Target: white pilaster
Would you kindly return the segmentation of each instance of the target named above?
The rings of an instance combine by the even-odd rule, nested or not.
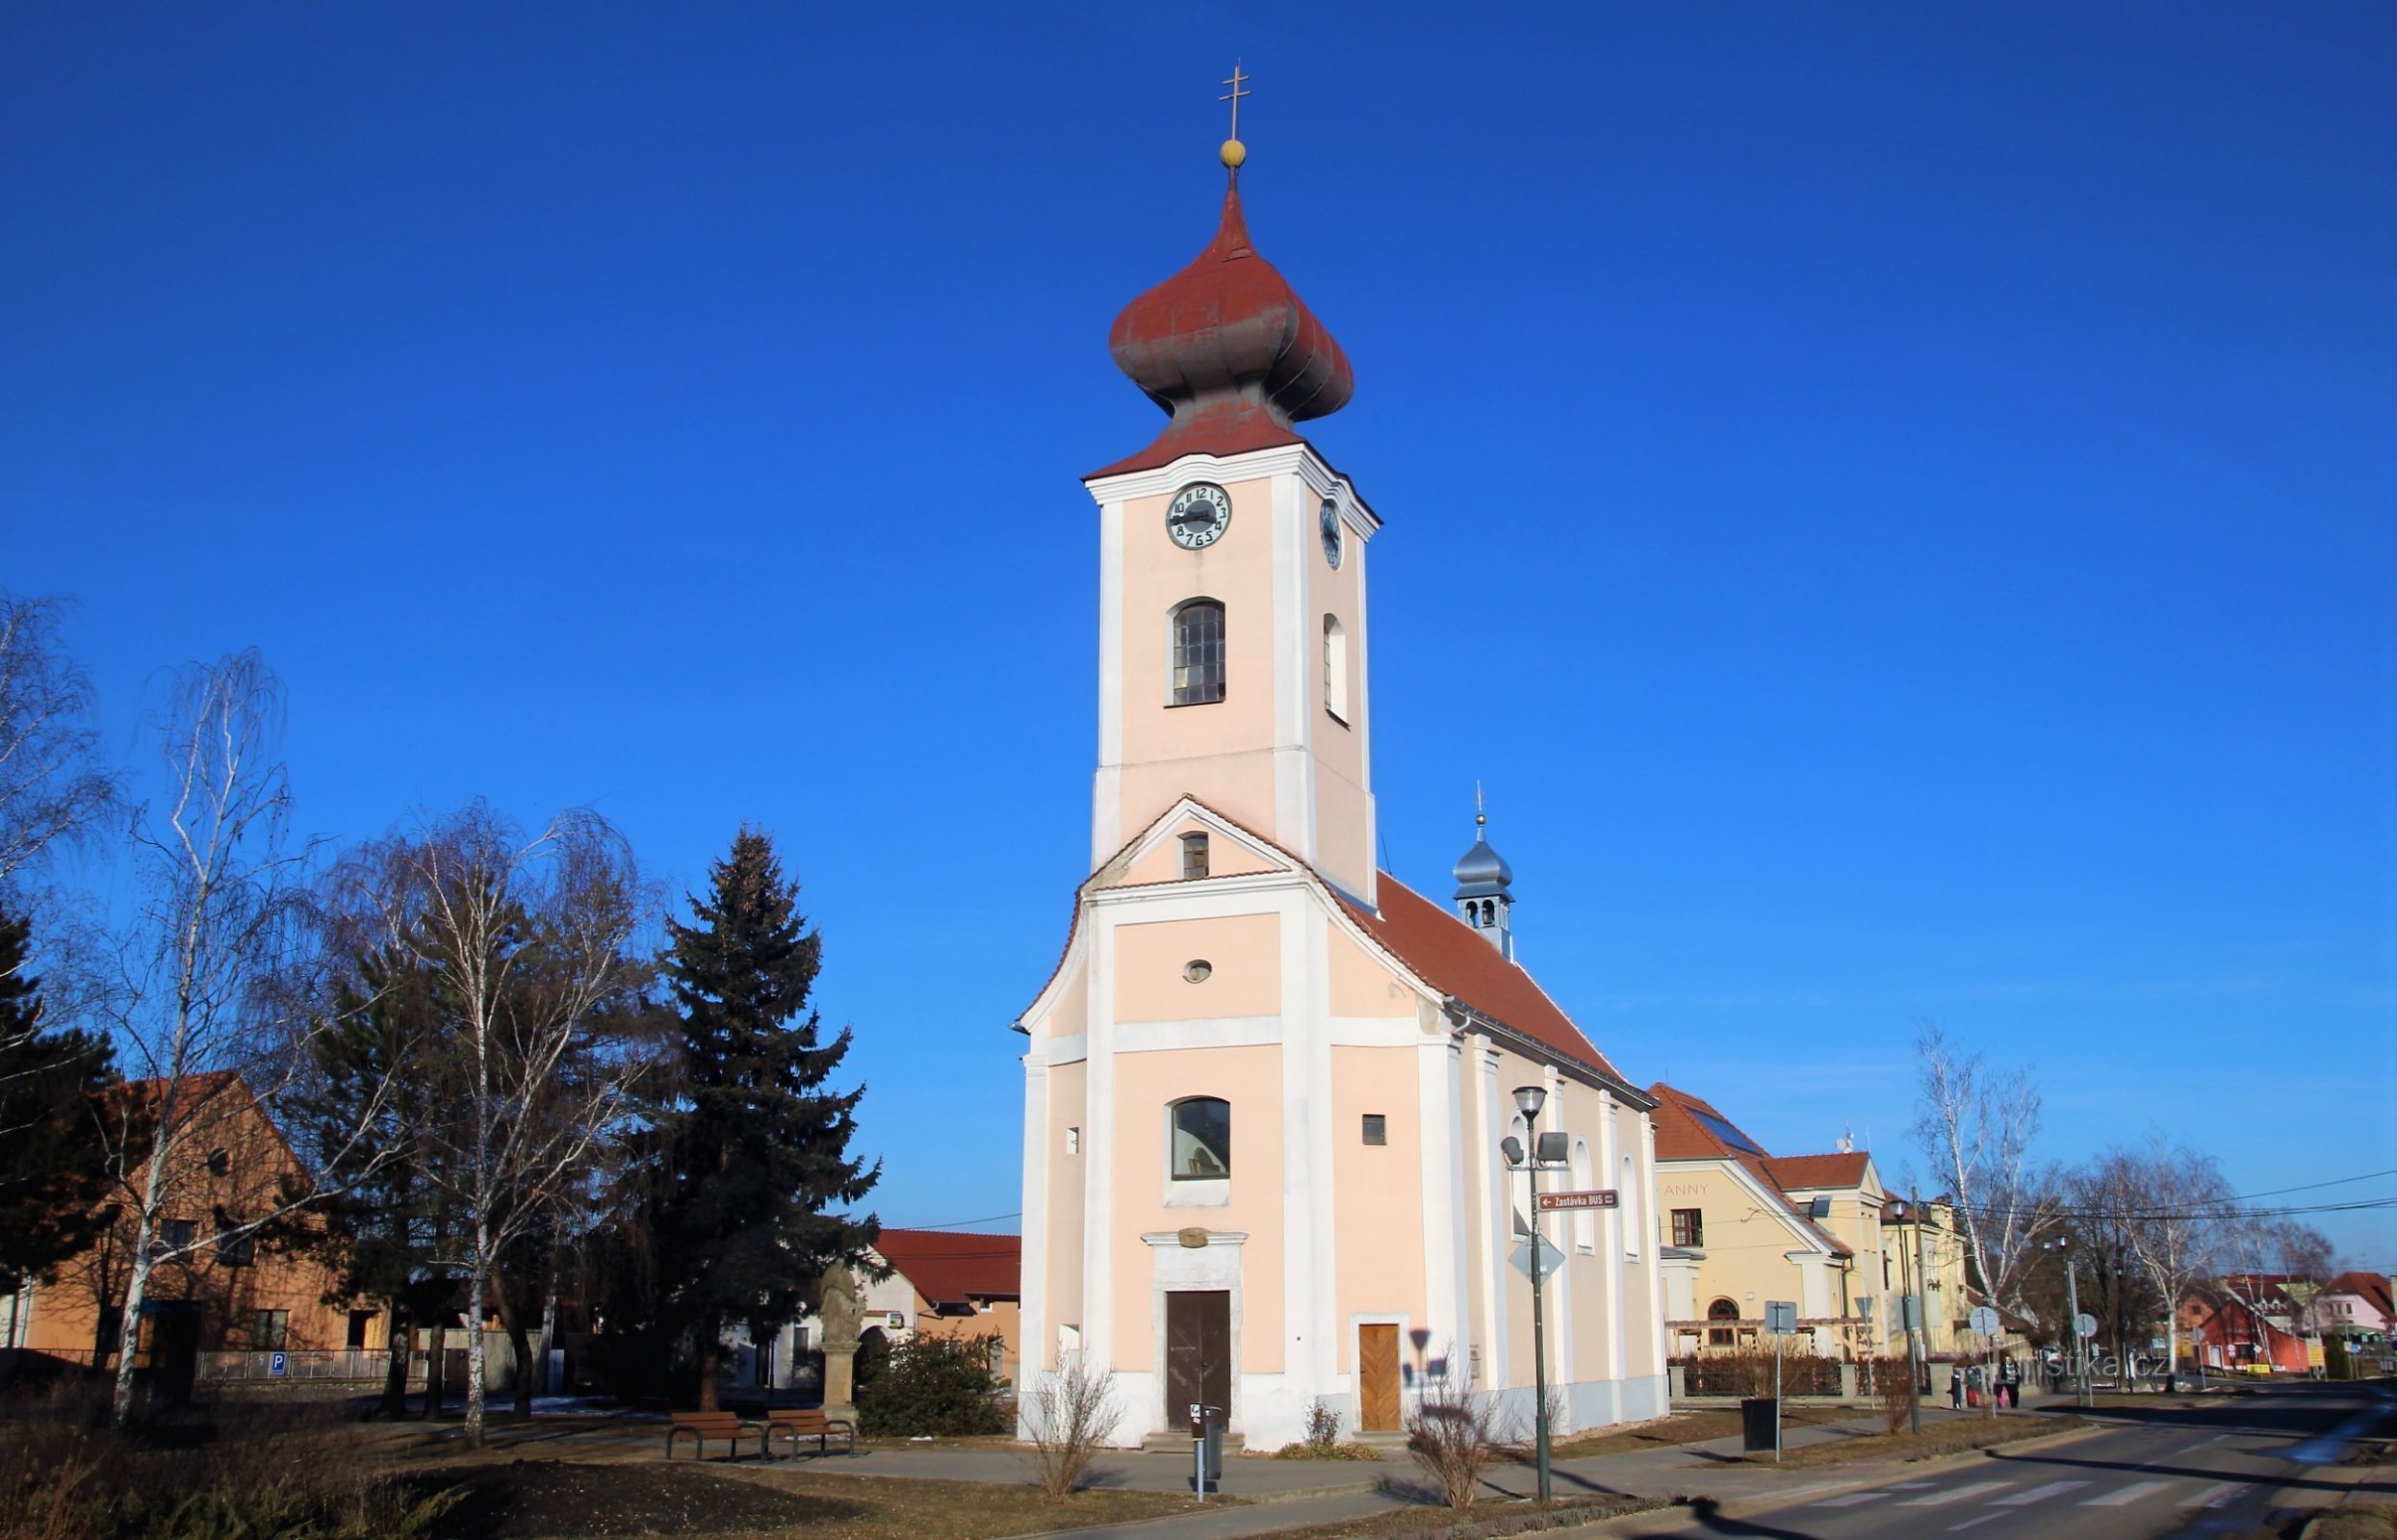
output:
[[[1094,784],[1092,870],[1111,857],[1126,837],[1121,828],[1122,703],[1124,629],[1122,574],[1124,504],[1119,500],[1100,503],[1099,642],[1098,766]]]
[[[1118,1101],[1114,1087],[1116,1033],[1113,1013],[1114,925],[1112,917],[1095,904],[1085,910],[1085,923],[1090,927],[1085,1111],[1082,1160],[1088,1182],[1084,1204],[1082,1341],[1086,1358],[1103,1369],[1118,1370],[1113,1317],[1113,1199],[1117,1164],[1121,1158],[1117,1123]],[[1162,1373],[1162,1364],[1148,1367]]]
[[[1047,1210],[1049,1205],[1050,1143],[1046,1107],[1047,1076],[1044,1045],[1036,1045],[1022,1057],[1025,1076],[1023,1127],[1020,1301],[1018,1350],[1025,1377],[1053,1364],[1056,1350],[1054,1324],[1048,1318]]]

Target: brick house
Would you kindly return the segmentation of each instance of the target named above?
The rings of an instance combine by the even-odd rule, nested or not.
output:
[[[377,1357],[385,1343],[379,1315],[324,1300],[336,1279],[317,1259],[278,1249],[242,1231],[242,1225],[272,1214],[289,1187],[310,1179],[285,1139],[237,1074],[186,1077],[181,1089],[191,1136],[168,1183],[171,1195],[153,1240],[156,1261],[145,1293],[136,1361],[167,1395],[180,1398],[198,1380],[236,1378],[299,1379],[380,1374],[379,1360],[352,1375],[326,1373],[350,1358]],[[23,1354],[103,1371],[114,1368],[136,1239],[135,1217],[114,1204],[115,1219],[87,1249],[66,1260],[47,1279],[21,1278],[0,1300],[0,1345]],[[137,1082],[115,1089],[101,1110],[112,1116],[156,1100],[160,1083]]]

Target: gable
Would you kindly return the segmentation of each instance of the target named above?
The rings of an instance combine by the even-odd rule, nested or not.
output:
[[[1209,877],[1240,876],[1277,869],[1277,865],[1247,841],[1231,834],[1221,824],[1201,817],[1194,811],[1173,818],[1143,837],[1126,866],[1121,881],[1106,886],[1142,886],[1182,881],[1183,835],[1206,834]]]

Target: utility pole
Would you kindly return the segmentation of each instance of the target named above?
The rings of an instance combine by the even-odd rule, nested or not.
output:
[[[2076,1270],[2069,1237],[2059,1237],[2049,1244],[2062,1254],[2067,1270],[2068,1309],[2072,1318],[2067,1325],[2073,1344],[2073,1357],[2076,1404],[2086,1407],[2091,1403],[2088,1382],[2086,1342],[2080,1331],[2080,1311],[2077,1299]]]
[[[1909,1371],[1908,1391],[1911,1431],[1919,1437],[1920,1430],[1920,1361],[1918,1333],[1921,1316],[1921,1302],[1917,1288],[1920,1278],[1920,1212],[1911,1192],[1902,1213],[1913,1238],[1915,1260],[1910,1265],[1906,1246],[1901,1245],[1899,1252],[1902,1279],[1906,1291],[1901,1302],[1901,1325],[1906,1334]]]

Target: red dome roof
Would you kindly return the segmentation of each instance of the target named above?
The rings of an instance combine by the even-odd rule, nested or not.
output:
[[[1221,223],[1211,244],[1188,267],[1129,303],[1111,327],[1110,350],[1118,366],[1173,419],[1149,449],[1097,475],[1149,468],[1193,451],[1225,454],[1300,441],[1291,424],[1334,412],[1349,401],[1354,386],[1351,367],[1341,347],[1276,270],[1250,246],[1235,181],[1226,192]]]

